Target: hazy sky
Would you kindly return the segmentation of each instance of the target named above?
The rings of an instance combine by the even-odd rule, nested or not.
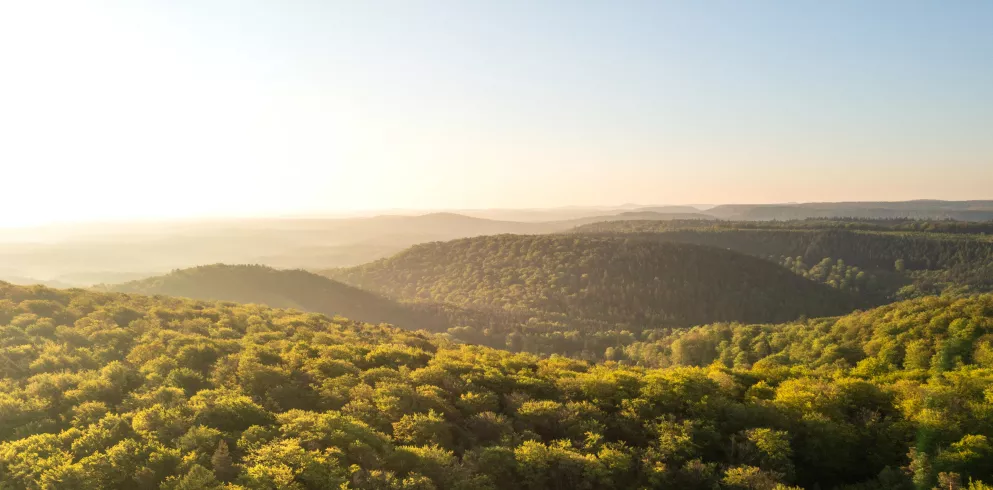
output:
[[[993,2],[987,1],[512,1],[258,1],[165,0],[90,1],[0,0],[0,225],[97,219],[297,213],[395,207],[424,208],[530,207],[592,204],[993,198]]]

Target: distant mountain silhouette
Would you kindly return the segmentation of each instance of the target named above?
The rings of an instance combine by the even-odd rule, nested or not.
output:
[[[887,218],[942,219],[952,219],[966,221],[980,221],[993,220],[993,201],[956,201],[916,200],[895,202],[851,202],[745,205],[737,204],[716,206],[707,210],[707,213],[722,219],[745,220],[785,220],[815,218],[866,218],[870,219]]]

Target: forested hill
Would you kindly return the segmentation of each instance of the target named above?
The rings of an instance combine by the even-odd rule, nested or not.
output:
[[[749,325],[724,323],[700,326],[656,335],[614,350],[610,358],[650,366],[706,366],[716,361],[729,367],[774,366],[802,366],[813,369],[855,368],[874,375],[910,370],[931,370],[942,372],[964,365],[978,365],[993,369],[993,295],[986,294],[963,297],[930,296],[891,304],[834,318],[818,318],[782,324]]]
[[[773,255],[802,256],[806,261],[831,256],[864,267],[892,269],[897,260],[902,260],[907,269],[941,269],[993,261],[993,242],[985,237],[972,239],[960,234],[875,232],[837,228],[754,228],[749,225],[742,226],[669,228],[664,224],[648,221],[606,223],[577,228],[576,233],[607,234],[659,234],[664,240],[708,245],[731,249],[754,255]]]
[[[642,328],[688,325],[726,320],[755,321],[782,321],[798,317],[832,315],[850,311],[852,304],[847,295],[807,280],[766,261],[725,250],[702,246],[623,239],[570,236],[532,236],[500,235],[418,245],[392,257],[354,268],[329,271],[331,276],[361,288],[380,292],[392,298],[415,302],[430,302],[522,313],[558,313],[576,319],[587,319]]]
[[[900,288],[909,285],[902,296],[940,293],[944,290],[967,287],[974,291],[993,291],[993,240],[985,234],[991,229],[989,223],[971,223],[899,220],[839,221],[810,220],[774,223],[720,222],[705,224],[698,221],[669,222],[633,221],[599,223],[575,228],[574,233],[596,236],[619,236],[659,241],[701,244],[725,248],[775,261],[793,269],[805,271],[826,260],[828,268],[838,268],[840,275],[834,285],[841,288],[873,293],[877,302],[888,300],[898,293]],[[858,281],[844,275],[866,271],[866,277]],[[826,274],[822,278],[826,282],[832,274]]]
[[[279,308],[293,308],[330,315],[339,315],[370,323],[391,323],[413,329],[443,330],[448,327],[436,317],[425,312],[416,312],[405,306],[383,297],[319,275],[300,270],[278,270],[264,266],[215,264],[173,271],[166,275],[104,287],[110,291],[183,297],[205,300],[214,300],[261,304]]]
[[[956,301],[927,299],[846,317],[813,330],[777,327],[713,329],[721,361],[707,366],[648,369],[615,363],[597,364],[452,344],[439,337],[262,306],[0,284],[0,488],[215,489],[509,490],[670,488],[747,490],[964,488],[990,490],[979,481],[993,481],[993,371],[990,367],[993,305],[989,296]],[[722,366],[725,349],[745,348],[768,358]],[[686,333],[706,337],[703,328]]]

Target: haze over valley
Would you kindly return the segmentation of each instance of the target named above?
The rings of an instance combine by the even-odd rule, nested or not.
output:
[[[194,265],[218,263],[246,263],[313,270],[353,266],[390,256],[414,244],[493,234],[541,234],[567,232],[575,228],[610,221],[735,220],[781,220],[835,217],[880,219],[993,220],[993,201],[950,202],[916,201],[895,203],[821,203],[769,205],[723,205],[702,209],[685,206],[628,206],[612,208],[587,208],[516,210],[464,210],[459,213],[448,212],[345,218],[280,218],[185,221],[103,223],[87,226],[63,224],[9,229],[0,232],[0,279],[20,284],[41,283],[64,287],[123,282]],[[513,217],[516,221],[485,218],[480,216]],[[565,219],[547,220],[551,216]]]

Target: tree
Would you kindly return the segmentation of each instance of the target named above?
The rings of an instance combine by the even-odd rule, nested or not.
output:
[[[212,490],[222,488],[221,484],[215,477],[214,473],[199,465],[194,465],[187,474],[173,484],[167,484],[167,488],[174,490]]]
[[[211,458],[211,463],[214,474],[220,481],[227,482],[233,480],[237,474],[237,470],[234,465],[228,449],[227,443],[223,439],[218,442],[218,445]]]
[[[393,424],[394,438],[403,443],[419,446],[434,444],[447,448],[452,446],[452,434],[449,425],[441,415],[432,410],[425,414],[418,413],[403,415],[401,419]]]

